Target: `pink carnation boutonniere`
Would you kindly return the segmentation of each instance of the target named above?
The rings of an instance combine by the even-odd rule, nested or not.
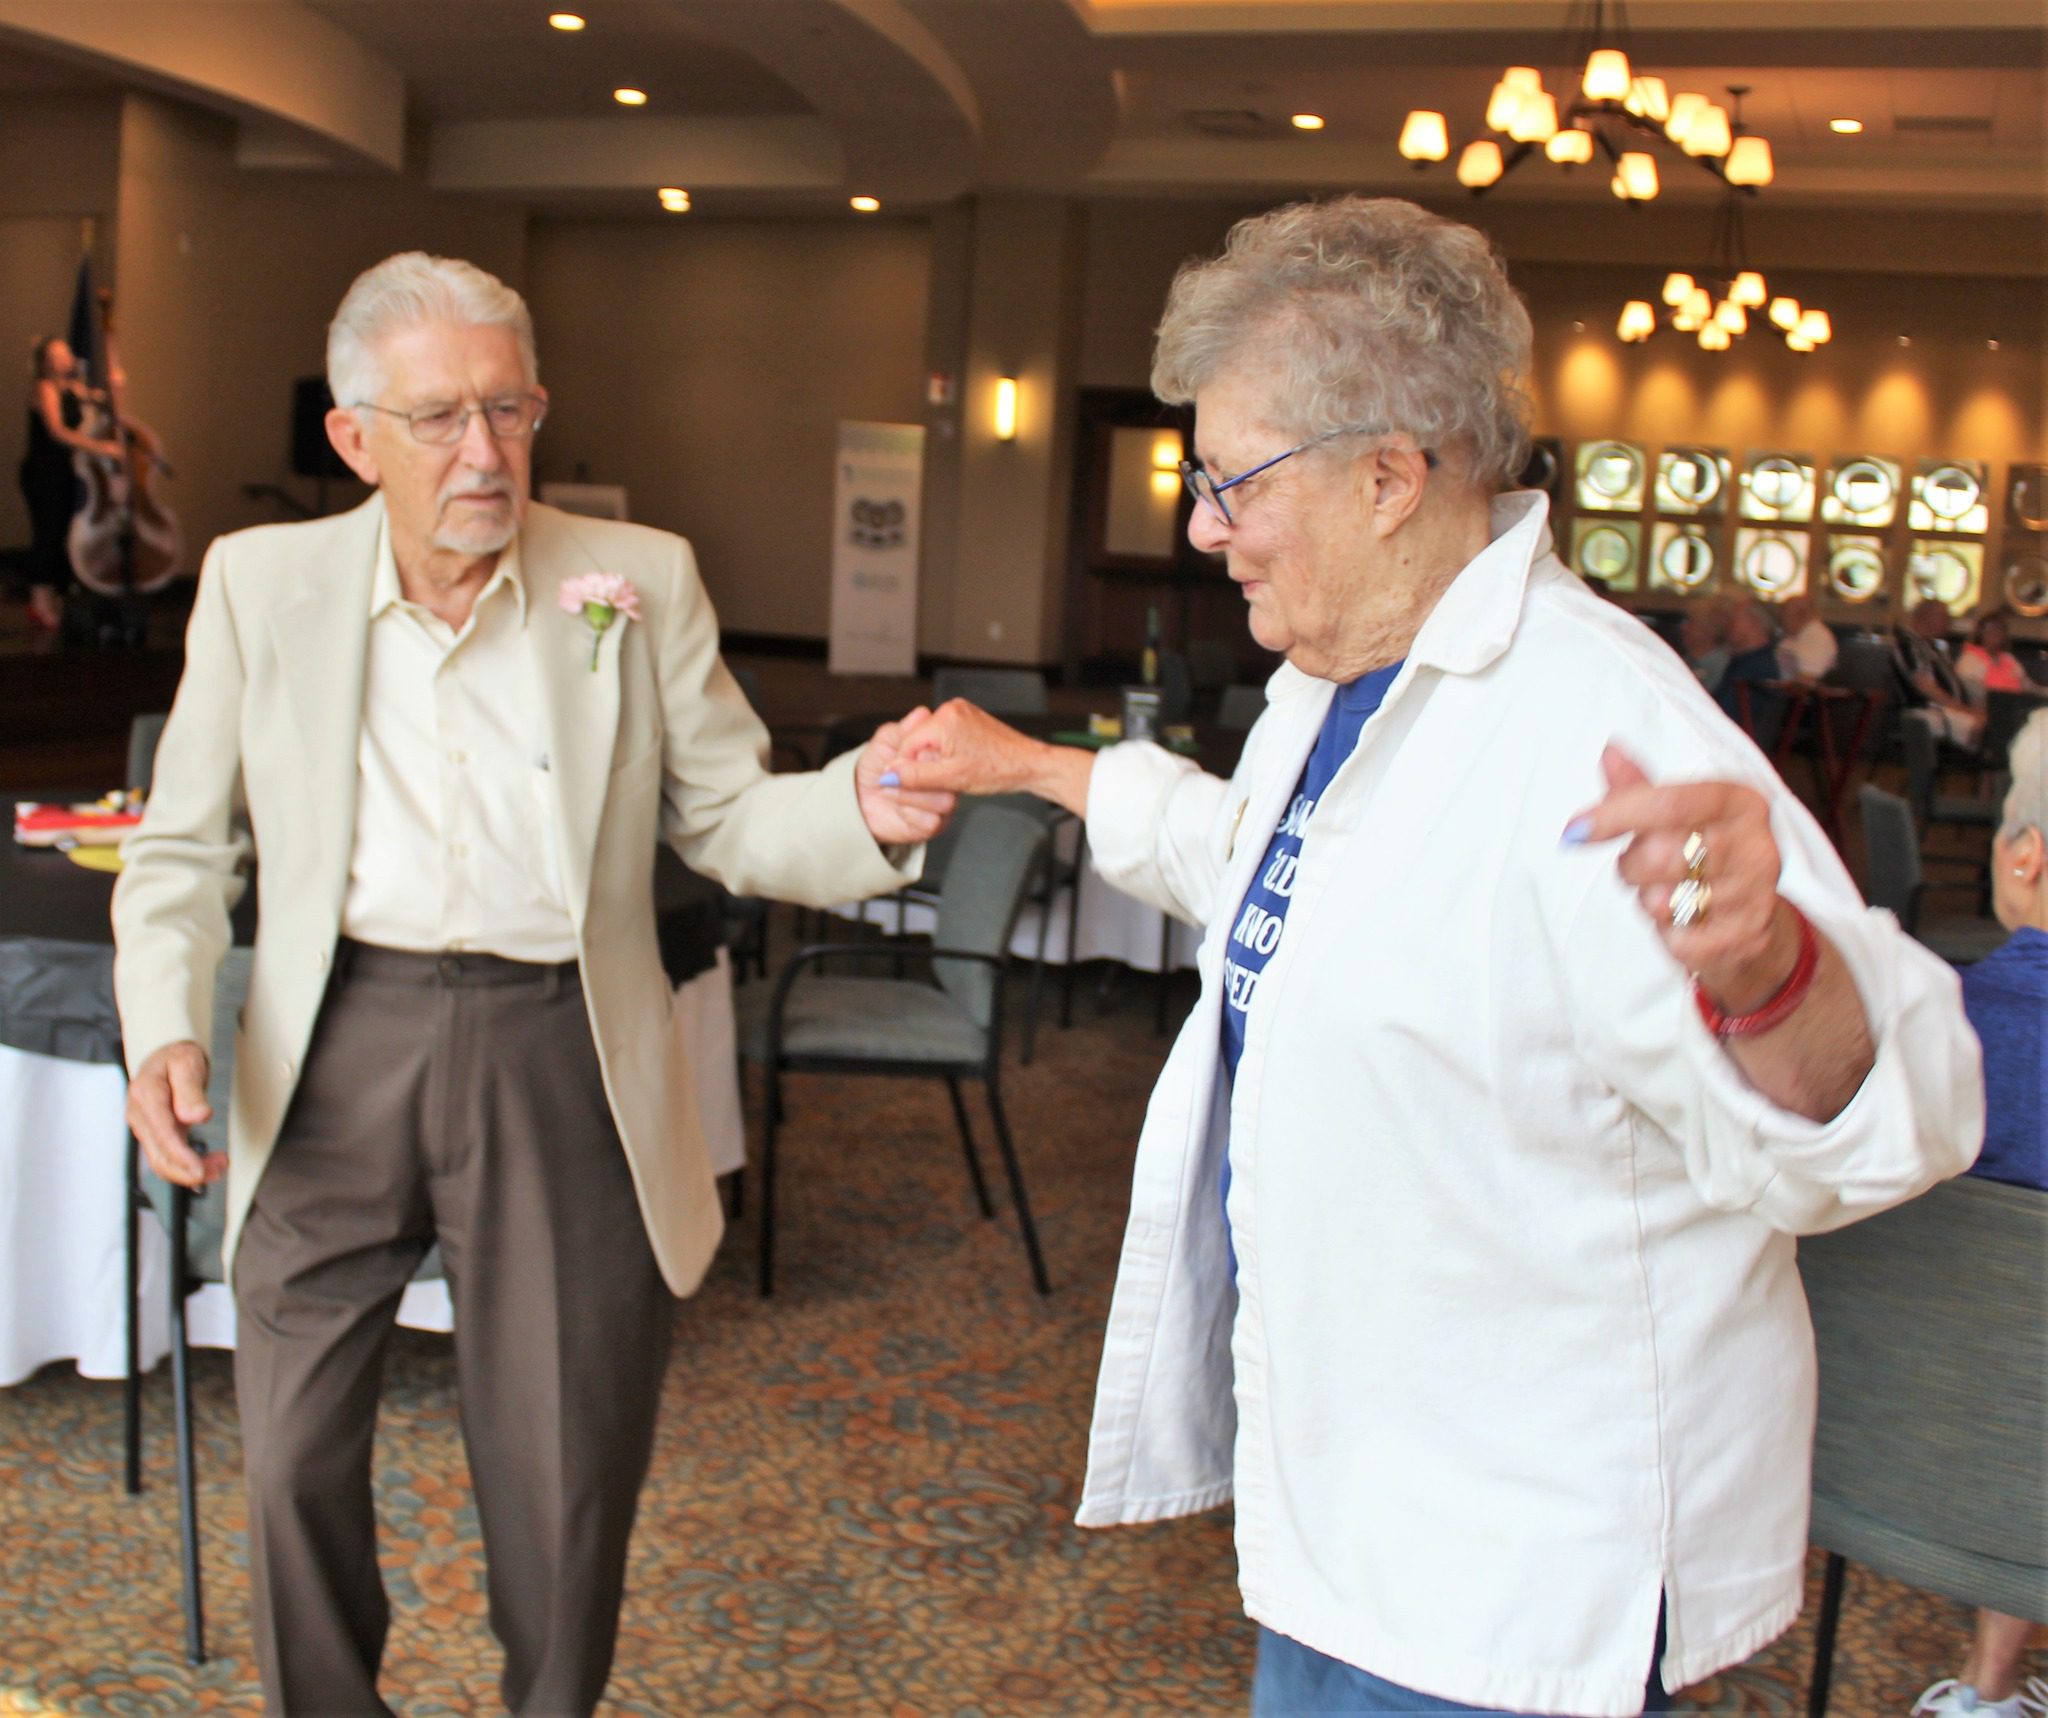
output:
[[[558,602],[565,612],[580,615],[592,632],[591,672],[596,670],[602,637],[621,618],[636,621],[641,619],[638,591],[631,581],[618,574],[594,571],[568,580],[560,588]]]

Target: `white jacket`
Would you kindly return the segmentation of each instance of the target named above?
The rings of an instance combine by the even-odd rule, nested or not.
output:
[[[1097,865],[1117,886],[1204,926],[1200,993],[1148,1107],[1096,1404],[1081,1524],[1149,1521],[1236,1501],[1241,1591],[1255,1620],[1394,1682],[1481,1706],[1604,1715],[1638,1712],[1661,1593],[1669,1596],[1664,1681],[1677,1688],[1747,1656],[1789,1625],[1801,1607],[1816,1366],[1792,1240],[1884,1209],[1967,1167],[1983,1135],[1980,1060],[1952,972],[1861,900],[1832,847],[1761,756],[1640,622],[1594,596],[1551,554],[1544,497],[1521,493],[1496,503],[1495,541],[1461,573],[1422,629],[1388,697],[1315,809],[1281,942],[1256,990],[1234,1090],[1219,1075],[1219,974],[1230,923],[1322,722],[1333,688],[1284,666],[1229,783],[1141,743],[1104,751],[1093,774],[1087,828]],[[1697,1018],[1686,979],[1616,870],[1616,847],[1562,848],[1563,825],[1601,796],[1600,752],[1620,740],[1657,780],[1740,779],[1769,796],[1787,894],[1839,950],[1854,976],[1878,1047],[1874,1068],[1842,1115],[1822,1125],[1776,1109],[1753,1090]],[[1227,1143],[1238,1282],[1232,1294],[1216,1188]]]

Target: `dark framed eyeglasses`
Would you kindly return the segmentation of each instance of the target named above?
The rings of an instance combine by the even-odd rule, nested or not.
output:
[[[1185,487],[1196,502],[1208,504],[1227,525],[1234,525],[1234,518],[1223,497],[1226,493],[1297,454],[1339,437],[1357,434],[1387,434],[1370,426],[1344,426],[1312,437],[1235,476],[1219,480],[1198,464],[1185,459],[1179,461],[1179,470]],[[1436,469],[1439,460],[1432,449],[1420,449],[1426,469]]]
[[[546,406],[540,395],[531,392],[500,396],[471,406],[457,402],[435,402],[407,410],[384,407],[368,401],[357,401],[352,409],[365,409],[404,419],[414,439],[428,446],[451,446],[463,440],[471,416],[481,414],[490,433],[499,440],[515,439],[533,435],[544,421]]]

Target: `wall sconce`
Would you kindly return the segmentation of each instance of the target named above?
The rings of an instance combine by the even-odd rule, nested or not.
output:
[[[1017,433],[1018,411],[1018,383],[1014,377],[999,377],[996,383],[993,418],[994,433],[998,440],[1006,442],[1013,441]]]

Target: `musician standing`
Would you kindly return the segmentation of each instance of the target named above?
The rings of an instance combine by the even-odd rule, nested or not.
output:
[[[80,495],[73,455],[80,452],[116,461],[126,456],[120,441],[99,439],[85,429],[91,399],[78,360],[66,340],[51,335],[35,342],[28,402],[28,446],[19,468],[19,481],[32,522],[32,551],[28,613],[33,626],[55,632],[62,620],[62,590],[70,575],[67,540]]]

